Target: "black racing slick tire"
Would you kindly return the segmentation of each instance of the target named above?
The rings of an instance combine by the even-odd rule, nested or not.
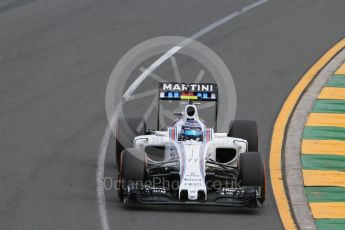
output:
[[[124,193],[125,185],[129,183],[140,184],[144,181],[146,173],[145,170],[145,153],[144,151],[133,148],[127,148],[122,151],[120,158],[120,171],[118,179],[119,183],[118,194],[121,201],[124,197]]]
[[[248,148],[247,151],[250,152],[258,152],[258,129],[257,124],[255,121],[249,120],[234,120],[230,125],[228,136],[231,137],[239,138],[247,140],[248,144]]]
[[[239,177],[242,186],[260,186],[261,188],[261,193],[260,202],[264,204],[266,192],[266,186],[265,165],[263,159],[260,153],[256,152],[247,152],[245,153],[241,153],[240,156],[240,172]]]
[[[125,148],[129,148],[133,147],[133,142],[135,137],[140,135],[144,135],[146,130],[146,125],[145,121],[141,118],[122,118],[117,121],[115,145],[115,159],[118,166],[120,165],[120,157],[121,153]],[[141,122],[142,123],[141,128],[137,130],[138,126]]]

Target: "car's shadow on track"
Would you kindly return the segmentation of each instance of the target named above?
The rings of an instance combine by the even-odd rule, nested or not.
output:
[[[202,206],[191,206],[169,205],[149,205],[151,206],[141,205],[127,204],[123,206],[122,210],[126,211],[136,212],[134,211],[143,212],[141,211],[150,212],[173,212],[190,213],[199,212],[197,213],[218,214],[223,214],[248,215],[255,215],[260,214],[260,208],[253,208],[231,207],[224,207]]]

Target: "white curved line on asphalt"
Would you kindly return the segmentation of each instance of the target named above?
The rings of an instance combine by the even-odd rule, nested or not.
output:
[[[108,126],[105,131],[99,148],[99,152],[97,160],[96,180],[97,186],[97,200],[98,210],[102,228],[104,230],[109,230],[109,224],[107,215],[107,211],[105,202],[104,183],[104,165],[106,153],[111,134],[111,130]]]
[[[270,0],[259,0],[254,3],[247,6],[224,17],[209,25],[183,41],[168,51],[153,63],[139,75],[139,77],[132,83],[124,94],[122,99],[122,103],[126,102],[137,88],[150,74],[164,62],[175,54],[181,49],[187,45],[191,42],[231,20],[269,1]],[[110,122],[106,128],[103,136],[99,150],[97,161],[96,179],[97,189],[97,200],[99,215],[101,223],[102,230],[108,230],[110,229],[107,215],[107,211],[105,199],[104,186],[104,164],[109,141],[111,136],[112,131],[111,127],[113,126],[116,116],[122,106],[120,105],[116,107],[116,108]]]

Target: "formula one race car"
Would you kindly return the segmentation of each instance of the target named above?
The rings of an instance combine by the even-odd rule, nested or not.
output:
[[[218,90],[216,84],[205,84],[159,83],[159,104],[165,101],[174,101],[184,105],[183,111],[177,114],[177,119],[168,126],[160,128],[159,120],[157,130],[146,130],[145,122],[140,118],[130,118],[118,121],[116,141],[116,156],[119,169],[118,191],[120,199],[125,203],[148,204],[182,204],[224,206],[260,207],[265,200],[265,171],[264,162],[258,150],[258,134],[256,122],[245,120],[233,120],[227,133],[217,133],[200,118],[198,112],[198,105],[211,102],[215,104],[215,122],[217,115]]]

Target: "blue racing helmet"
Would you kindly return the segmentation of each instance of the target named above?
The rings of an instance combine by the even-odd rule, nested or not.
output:
[[[198,122],[194,120],[190,120],[188,119],[182,126],[180,135],[179,136],[179,140],[195,140],[202,141],[203,135],[202,129],[199,123],[200,122]]]

